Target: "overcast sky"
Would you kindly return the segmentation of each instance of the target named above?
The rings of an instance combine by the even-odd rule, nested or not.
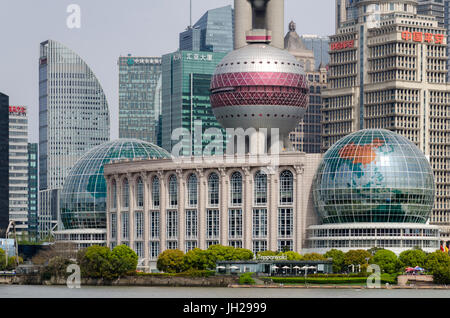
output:
[[[119,56],[129,54],[144,56],[158,56],[178,50],[178,34],[189,25],[189,0],[0,0],[0,91],[10,96],[10,105],[27,105],[29,116],[29,142],[38,142],[38,62],[40,42],[51,39],[61,42],[81,56],[97,76],[105,92],[109,105],[111,121],[111,138],[118,138],[118,73],[117,60]],[[331,35],[334,29],[334,0],[286,0],[285,26],[292,20],[296,21],[298,34]],[[193,0],[193,22],[197,21],[206,10],[232,4],[234,0]],[[65,23],[69,15],[66,11],[69,4],[78,4],[81,9],[81,29],[69,29]]]

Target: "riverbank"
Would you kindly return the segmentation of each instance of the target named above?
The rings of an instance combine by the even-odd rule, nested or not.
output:
[[[405,289],[409,290],[412,289],[414,290],[419,289],[429,289],[450,290],[450,286],[438,285],[412,285],[408,286],[390,285],[388,286],[382,285],[378,288],[370,288],[366,286],[362,285],[309,285],[311,284],[303,285],[283,285],[279,284],[265,285],[243,285],[233,284],[228,286],[230,288],[238,288],[271,289],[308,289],[362,289],[366,290],[381,289],[385,289],[389,290],[394,289],[398,290]]]

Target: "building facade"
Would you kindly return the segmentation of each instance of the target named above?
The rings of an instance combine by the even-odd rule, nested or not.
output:
[[[0,237],[5,237],[6,230],[8,226],[9,222],[9,128],[7,129],[9,126],[9,97],[6,95],[0,92],[0,124],[2,128],[0,131]]]
[[[312,50],[314,54],[315,60],[315,69],[319,69],[321,65],[323,66],[327,66],[329,62],[329,36],[322,36],[310,34],[305,34],[303,35],[299,35],[307,49]]]
[[[118,63],[119,67],[119,138],[126,138],[137,139],[157,144],[159,114],[161,106],[157,97],[161,88],[158,84],[161,76],[161,57],[136,57],[129,55],[126,57],[119,57]]]
[[[285,38],[285,49],[295,57],[303,66],[308,81],[309,91],[309,105],[302,120],[290,135],[290,140],[295,150],[308,153],[321,153],[321,138],[322,102],[321,93],[327,86],[327,69],[323,64],[319,64],[317,69],[315,59],[316,55],[314,51],[306,46],[302,37],[297,34],[295,22],[291,22],[289,26],[289,31]]]
[[[39,189],[38,184],[38,143],[28,143],[28,231],[30,239],[35,239],[38,235],[38,193]]]
[[[418,0],[417,13],[420,15],[425,15],[434,16],[438,22],[439,27],[444,27],[445,14],[444,13],[445,3],[444,5],[445,0]]]
[[[233,50],[234,46],[233,27],[234,29],[234,11],[230,4],[229,6],[213,9],[208,11],[192,26],[188,27],[186,31],[180,33],[179,40],[179,51],[194,51],[217,52],[227,53]]]
[[[429,158],[436,182],[436,200],[430,222],[440,226],[443,236],[450,237],[450,177],[447,172],[449,165],[449,129],[448,108],[450,104],[450,85],[446,83],[447,41],[445,30],[439,26],[434,17],[418,15],[415,1],[384,2],[358,1],[355,7],[358,13],[357,18],[342,23],[336,34],[330,37],[330,61],[328,79],[328,88],[321,93],[324,100],[323,114],[322,151],[326,150],[343,137],[355,131],[366,128],[385,128],[395,132],[411,140]]]
[[[105,166],[105,177],[107,181],[107,228],[108,246],[112,248],[120,244],[126,244],[136,251],[142,264],[154,268],[159,254],[167,249],[178,249],[188,251],[194,248],[205,249],[212,245],[219,244],[249,249],[255,252],[267,250],[290,250],[300,252],[304,246],[306,239],[306,229],[309,225],[317,224],[317,216],[311,201],[310,190],[314,174],[320,159],[320,154],[282,153],[279,159],[279,166],[271,170],[250,155],[230,158],[213,157],[200,163],[194,163],[193,158],[185,158],[112,163]]]
[[[53,198],[60,196],[54,191],[61,191],[65,178],[76,161],[90,149],[109,140],[110,136],[110,121],[107,100],[100,83],[91,69],[75,52],[58,42],[52,40],[48,40],[40,44],[39,73],[39,188],[43,192],[39,194],[40,205],[49,208],[56,208]],[[46,220],[50,217],[58,216],[58,211],[40,211],[40,217]],[[56,218],[51,222],[57,222]],[[48,227],[44,226],[46,232]]]
[[[9,220],[15,222],[16,230],[19,235],[24,235],[28,233],[28,149],[28,123],[27,108],[23,106],[10,106],[9,109]]]
[[[168,151],[171,152],[174,145],[178,144],[180,140],[172,140],[172,134],[176,129],[181,128],[187,133],[191,134],[192,139],[189,138],[185,139],[186,143],[183,153],[187,155],[202,153],[202,148],[208,141],[209,135],[205,132],[210,128],[222,128],[218,123],[211,109],[210,96],[210,83],[216,67],[226,53],[183,51],[180,51],[162,56],[162,147]],[[194,145],[194,131],[200,130],[203,141],[199,144],[190,146],[190,140]]]

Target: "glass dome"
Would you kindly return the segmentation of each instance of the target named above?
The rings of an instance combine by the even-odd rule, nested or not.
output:
[[[313,195],[315,206],[324,224],[337,223],[366,222],[401,222],[426,223],[429,218],[434,202],[434,178],[429,162],[421,151],[410,141],[404,137],[390,131],[378,129],[374,130],[367,129],[352,133],[339,141],[326,152],[316,173],[313,185]]]
[[[120,139],[118,140],[105,143],[92,149],[87,153],[74,165],[66,179],[61,194],[61,218],[65,229],[85,229],[106,228],[106,181],[104,177],[104,165],[114,160],[123,159],[133,159],[170,158],[170,154],[163,149],[150,143],[138,140],[126,139]]]

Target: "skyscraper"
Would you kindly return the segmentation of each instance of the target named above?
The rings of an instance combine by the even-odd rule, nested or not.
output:
[[[444,0],[418,0],[417,13],[421,15],[430,15],[435,17],[438,22],[439,26],[440,27],[444,27]]]
[[[210,85],[211,79],[217,65],[226,54],[224,53],[181,51],[162,56],[162,147],[171,153],[173,145],[180,143],[176,140],[171,140],[173,131],[178,128],[186,128],[193,136],[196,128],[196,124],[202,123],[202,130],[203,142],[207,143],[208,135],[204,132],[210,128],[214,128],[223,129],[218,123],[212,111],[210,101]],[[188,151],[189,145],[185,144],[184,152],[187,156],[193,153],[201,154],[201,149],[195,149],[191,148],[192,151]]]
[[[450,0],[444,0],[444,5],[445,3],[444,10],[444,26],[447,32],[447,54],[448,58],[450,55]],[[450,82],[450,59],[448,59],[447,62],[447,82]]]
[[[159,114],[160,104],[157,95],[160,95],[158,84],[161,76],[161,57],[134,57],[129,55],[126,57],[119,57],[118,63],[119,67],[119,138],[128,138],[137,139],[157,144]]]
[[[28,143],[28,232],[31,239],[36,238],[38,233],[38,169],[38,143]]]
[[[450,203],[448,199],[450,191],[449,160],[450,149],[448,144],[450,121],[447,115],[450,98],[450,85],[446,83],[447,41],[444,28],[439,27],[438,22],[433,17],[417,15],[417,3],[407,0],[392,2],[363,0],[356,3],[358,15],[354,20],[343,23],[336,33],[330,37],[330,57],[328,89],[321,93],[324,100],[323,111],[323,139],[322,149],[327,150],[337,141],[348,134],[361,129],[385,128],[404,136],[417,145],[422,152],[429,158],[436,182],[436,199],[430,222],[441,227],[443,237],[450,237]]]
[[[9,149],[9,101],[9,97],[6,95],[0,92],[0,127],[2,127],[0,130],[0,237],[5,237],[5,233],[9,223]]]
[[[182,32],[179,37],[180,41],[180,51],[198,51],[219,52],[226,53],[232,51],[234,46],[233,30],[234,22],[234,11],[230,5],[224,7],[213,9],[206,12],[194,25],[189,27],[186,31]]]
[[[40,206],[50,210],[59,208],[53,204],[55,200],[43,202],[44,198],[59,197],[52,191],[59,191],[63,185],[65,178],[76,161],[90,149],[109,140],[110,128],[109,112],[106,97],[100,84],[94,73],[84,61],[74,52],[62,44],[52,40],[40,43],[39,76],[39,190],[49,190],[53,195],[44,195],[40,200]],[[58,214],[58,212],[40,209],[39,213],[47,219]]]
[[[10,106],[9,109],[9,217],[10,221],[15,221],[16,230],[18,234],[26,234],[28,231],[28,120],[26,107],[20,106]]]
[[[326,66],[329,62],[329,40],[328,36],[322,36],[310,34],[306,34],[302,35],[299,35],[307,49],[312,50],[314,54],[315,60],[315,68],[318,69],[321,65]]]

